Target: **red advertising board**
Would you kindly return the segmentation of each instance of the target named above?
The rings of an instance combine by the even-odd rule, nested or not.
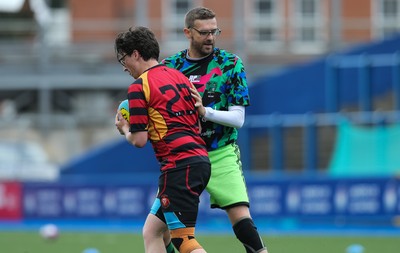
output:
[[[22,218],[22,185],[18,182],[0,182],[0,220],[17,220]]]

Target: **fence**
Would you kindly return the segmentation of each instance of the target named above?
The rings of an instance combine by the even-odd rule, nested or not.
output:
[[[265,159],[269,159],[269,166],[272,173],[283,174],[287,168],[285,165],[285,152],[287,149],[284,142],[285,132],[291,128],[298,127],[302,129],[303,135],[301,151],[303,151],[302,157],[305,165],[299,170],[306,175],[318,173],[318,160],[321,156],[318,134],[322,127],[337,127],[343,120],[347,120],[355,124],[368,125],[386,125],[400,123],[400,111],[375,112],[331,113],[315,114],[311,113],[298,115],[283,115],[275,114],[269,115],[247,116],[246,123],[240,133],[241,136],[239,142],[242,148],[242,154],[243,166],[245,170],[251,170],[254,166],[254,160],[252,154],[256,153],[257,146],[251,145],[252,140],[257,139],[263,132],[260,130],[266,129],[268,142],[270,153],[264,155]],[[334,141],[333,137],[330,141]]]
[[[355,124],[372,126],[396,124],[400,122],[400,59],[398,51],[393,53],[379,54],[332,55],[325,60],[324,98],[325,104],[324,113],[313,113],[285,114],[275,113],[264,115],[251,115],[246,117],[246,123],[241,132],[241,140],[242,151],[244,170],[251,170],[258,167],[255,156],[269,160],[269,171],[280,174],[288,170],[287,161],[288,146],[300,145],[290,156],[295,156],[298,151],[302,151],[302,162],[296,170],[307,174],[326,170],[327,161],[330,157],[335,140],[335,136],[325,136],[322,142],[319,132],[325,127],[330,127],[335,135],[338,124],[345,119]],[[381,110],[374,108],[373,101],[387,91],[392,94],[393,105],[385,105],[389,110]],[[289,129],[297,128],[301,130],[302,140],[285,142]],[[254,145],[254,140],[260,140],[261,136],[266,136],[267,154],[259,154],[259,146]],[[354,112],[343,112],[342,108],[354,104],[358,105]],[[281,94],[283,101],[292,101],[291,97]],[[312,93],[311,86],[309,99],[318,96],[318,92]],[[264,94],[255,94],[258,99],[267,99]],[[321,154],[321,150],[325,150],[325,154]],[[320,162],[322,156],[325,163]],[[281,96],[273,92],[274,96]],[[265,162],[261,169],[265,169]],[[357,85],[356,90],[353,85]]]

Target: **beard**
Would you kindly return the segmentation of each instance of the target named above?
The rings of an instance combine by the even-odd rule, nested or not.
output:
[[[214,42],[211,40],[209,40],[201,42],[196,42],[196,41],[192,39],[191,42],[191,49],[196,52],[197,55],[200,55],[200,58],[203,57],[210,55],[213,52],[214,48]]]

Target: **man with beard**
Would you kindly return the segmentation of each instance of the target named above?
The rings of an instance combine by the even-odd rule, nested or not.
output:
[[[223,49],[215,48],[215,40],[221,32],[217,25],[215,14],[212,10],[202,7],[197,7],[186,13],[184,33],[189,42],[189,48],[181,51],[161,61],[168,66],[179,70],[193,83],[196,89],[192,89],[192,94],[195,99],[202,123],[201,135],[206,143],[211,165],[211,177],[206,189],[210,195],[211,208],[219,208],[225,210],[233,227],[233,231],[238,239],[244,246],[247,253],[266,253],[267,250],[250,215],[249,202],[246,186],[242,171],[239,148],[237,144],[238,130],[243,125],[245,116],[245,107],[249,105],[249,95],[245,71],[242,61],[238,56]],[[164,237],[165,246],[169,244],[169,236],[165,232]],[[145,237],[155,235],[148,230],[149,234],[144,234]]]

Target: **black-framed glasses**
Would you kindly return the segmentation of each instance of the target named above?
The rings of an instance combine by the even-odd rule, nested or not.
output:
[[[208,37],[210,35],[214,36],[218,36],[220,35],[222,31],[218,28],[206,31],[201,31],[193,27],[190,27],[193,29],[198,32],[198,34],[202,37]]]
[[[120,64],[124,66],[125,66],[125,60],[124,59],[128,54],[127,53],[125,54],[121,57],[119,57],[117,58]]]

